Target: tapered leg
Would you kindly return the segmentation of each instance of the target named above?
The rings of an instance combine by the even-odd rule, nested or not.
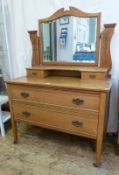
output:
[[[17,128],[17,123],[14,118],[14,114],[13,110],[12,106],[13,108],[12,103],[12,95],[11,91],[12,93],[11,88],[13,87],[9,84],[7,84],[7,89],[9,97],[10,113],[11,113],[11,120],[13,135],[13,139],[14,139],[13,143],[17,143],[18,141]]]
[[[13,142],[15,145],[18,141],[17,126],[17,122],[16,121],[12,121],[12,125],[13,135],[14,140]]]
[[[97,131],[96,146],[96,163],[94,163],[95,168],[96,167],[99,167],[100,163],[101,165],[101,160],[102,146],[104,134],[105,128],[106,118],[106,114],[107,98],[107,94],[105,93],[101,93],[100,96],[100,106],[99,110],[98,125]]]
[[[118,135],[116,148],[116,155],[118,155],[119,157],[119,133],[118,131]]]
[[[98,137],[96,143],[96,163],[94,163],[95,168],[96,167],[99,167],[101,164],[101,159],[102,149],[103,137]]]

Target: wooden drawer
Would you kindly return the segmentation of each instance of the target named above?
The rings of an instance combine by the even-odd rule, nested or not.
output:
[[[27,69],[27,77],[41,78],[48,76],[48,71],[46,70],[47,71],[41,70],[32,70],[34,69],[31,70]]]
[[[18,102],[13,102],[13,112],[15,120],[20,120],[24,121],[38,125],[48,128],[50,128],[58,130],[62,130],[66,132],[73,133],[79,135],[86,135],[92,137],[90,138],[95,138],[97,133],[98,114],[98,113],[86,111],[81,111],[75,112],[75,110],[68,110],[64,108],[60,108],[53,106],[55,107],[51,108],[49,106],[43,105],[45,106],[41,105],[37,106],[33,104],[22,104]]]
[[[82,74],[81,78],[84,79],[91,79],[104,80],[106,79],[106,73],[104,72],[105,73],[101,72],[82,72]]]
[[[67,91],[51,89],[33,87],[14,85],[11,90],[12,94],[12,98],[14,99],[18,99],[26,101],[31,101],[38,102],[46,104],[51,104],[61,106],[69,107],[77,109],[90,109],[98,111],[99,109],[99,95],[97,94],[85,92],[71,91]]]

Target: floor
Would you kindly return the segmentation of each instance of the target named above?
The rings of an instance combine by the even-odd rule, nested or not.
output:
[[[13,144],[12,139],[12,134],[10,126],[8,130],[5,138],[0,138],[0,175],[119,175],[119,157],[115,155],[114,148],[114,139],[111,137],[107,138],[104,144],[104,147],[102,159],[102,165],[98,168],[96,168],[92,165],[95,159],[94,144],[92,140],[79,137],[49,130],[43,129],[36,127],[32,126],[28,126],[24,124],[21,124],[18,126],[19,130],[19,144]]]

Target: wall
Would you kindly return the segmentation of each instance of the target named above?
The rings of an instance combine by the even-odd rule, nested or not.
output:
[[[29,30],[33,30],[38,28],[37,23],[38,18],[43,18],[47,17],[53,13],[57,10],[62,7],[68,8],[69,6],[73,6],[78,8],[84,11],[91,12],[95,12],[100,11],[102,15],[101,18],[101,30],[103,30],[103,24],[106,23],[111,23],[116,22],[117,24],[116,30],[111,43],[111,51],[113,68],[112,71],[113,82],[113,86],[111,94],[111,100],[110,105],[109,118],[108,131],[113,132],[116,130],[117,126],[118,101],[118,96],[119,84],[118,86],[119,78],[119,71],[118,67],[119,63],[119,51],[118,53],[119,47],[119,15],[118,15],[119,0],[64,0],[29,0],[7,0],[9,5],[9,15],[11,24],[12,25],[8,27],[10,31],[10,36],[11,56],[11,60],[13,63],[14,77],[25,75],[25,68],[30,66],[31,62],[31,45],[27,32]]]

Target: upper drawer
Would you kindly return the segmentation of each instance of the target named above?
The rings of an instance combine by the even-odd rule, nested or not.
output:
[[[84,92],[67,90],[49,89],[38,87],[33,87],[17,85],[15,85],[11,87],[12,99],[18,99],[26,101],[31,101],[43,103],[48,104],[56,104],[54,105],[69,107],[79,109],[79,108],[83,109],[90,109],[98,111],[99,109],[99,95],[95,93]]]

